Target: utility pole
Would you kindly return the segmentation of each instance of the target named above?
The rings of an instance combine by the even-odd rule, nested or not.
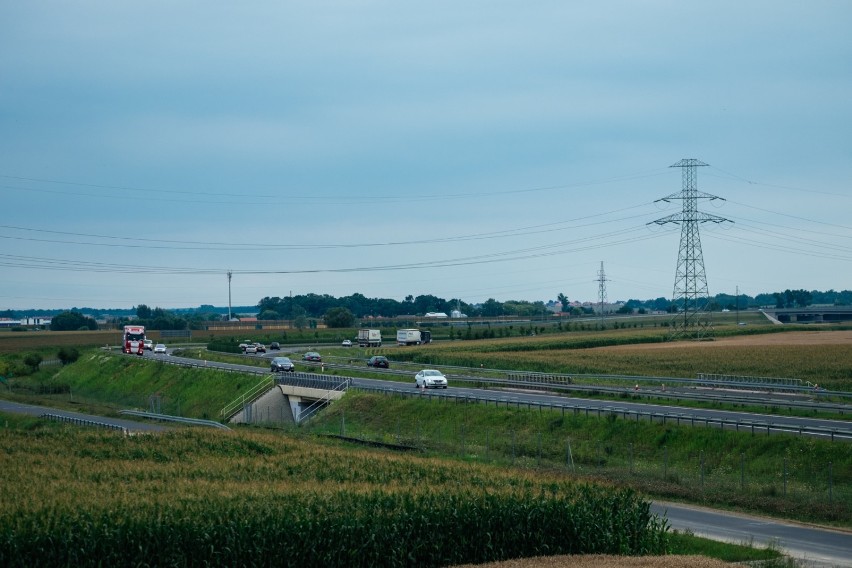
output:
[[[606,283],[607,279],[605,275],[603,261],[601,261],[601,266],[598,273],[599,293],[599,301],[600,321],[602,328],[604,324],[604,307],[607,299],[606,288]]]
[[[738,284],[736,287],[736,297],[735,301],[736,309],[736,318],[737,324],[738,326],[740,322],[739,317],[739,297]]]
[[[228,286],[228,294],[229,298],[228,303],[228,321],[231,321],[232,317],[231,306],[231,285],[232,273],[230,270],[227,272]]]
[[[669,167],[678,167],[682,169],[682,191],[654,201],[665,201],[682,200],[682,212],[665,217],[652,222],[659,225],[671,223],[680,224],[682,229],[673,295],[673,302],[678,309],[672,321],[672,327],[670,335],[674,338],[687,337],[698,340],[711,337],[713,332],[708,306],[709,302],[709,294],[699,232],[699,224],[709,222],[720,224],[730,220],[722,217],[697,211],[698,199],[723,199],[697,190],[697,167],[709,165],[696,159],[683,159]]]

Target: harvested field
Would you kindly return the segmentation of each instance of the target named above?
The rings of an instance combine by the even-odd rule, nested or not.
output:
[[[753,335],[720,338],[713,341],[684,341],[610,346],[593,348],[597,350],[618,351],[643,351],[663,349],[706,348],[735,346],[740,347],[771,346],[802,346],[825,345],[852,345],[852,330],[835,331],[795,332]]]

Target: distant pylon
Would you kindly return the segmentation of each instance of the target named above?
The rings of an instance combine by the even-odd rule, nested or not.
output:
[[[231,306],[231,285],[232,273],[230,270],[227,272],[228,286],[228,293],[229,297],[228,302],[228,319],[229,323],[232,319]]]
[[[607,300],[606,287],[606,281],[607,281],[604,270],[604,264],[602,260],[600,269],[598,273],[599,291],[599,308],[601,324],[602,326],[604,323],[604,307]]]
[[[657,200],[669,202],[678,199],[682,200],[682,212],[665,217],[652,222],[659,225],[670,223],[681,224],[682,229],[673,295],[673,302],[678,309],[672,321],[671,337],[687,337],[698,340],[712,337],[713,331],[709,309],[709,292],[704,264],[699,232],[699,223],[710,222],[720,224],[729,220],[715,215],[699,212],[697,207],[698,199],[723,199],[716,196],[697,191],[697,167],[709,165],[696,159],[683,159],[669,167],[682,167],[682,191]]]

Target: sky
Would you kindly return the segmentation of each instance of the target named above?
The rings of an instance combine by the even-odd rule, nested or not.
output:
[[[709,164],[695,168],[698,191],[721,199],[699,199],[700,211],[729,221],[698,225],[709,293],[754,294],[792,289],[839,290],[852,288],[852,3],[845,1],[784,2],[566,1],[225,1],[0,1],[0,310],[96,308],[227,306],[230,292],[232,305],[256,305],[261,298],[309,293],[394,298],[426,294],[473,303],[488,300],[599,300],[601,267],[608,301],[672,297],[682,226],[653,221],[681,213],[682,201],[657,201],[683,191],[682,168],[671,166],[686,158]]]

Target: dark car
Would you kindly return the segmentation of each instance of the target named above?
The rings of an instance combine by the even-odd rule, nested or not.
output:
[[[295,365],[289,358],[285,357],[275,357],[271,362],[271,372],[291,371],[289,372],[295,371]]]
[[[280,344],[277,342],[271,342],[269,348],[271,350],[279,350],[280,348]]]
[[[368,360],[367,365],[371,367],[382,368],[389,368],[389,362],[387,358],[383,356],[373,356]]]
[[[310,351],[312,352],[306,352],[303,356],[303,360],[307,361],[320,362],[322,361],[321,355],[319,353]]]

